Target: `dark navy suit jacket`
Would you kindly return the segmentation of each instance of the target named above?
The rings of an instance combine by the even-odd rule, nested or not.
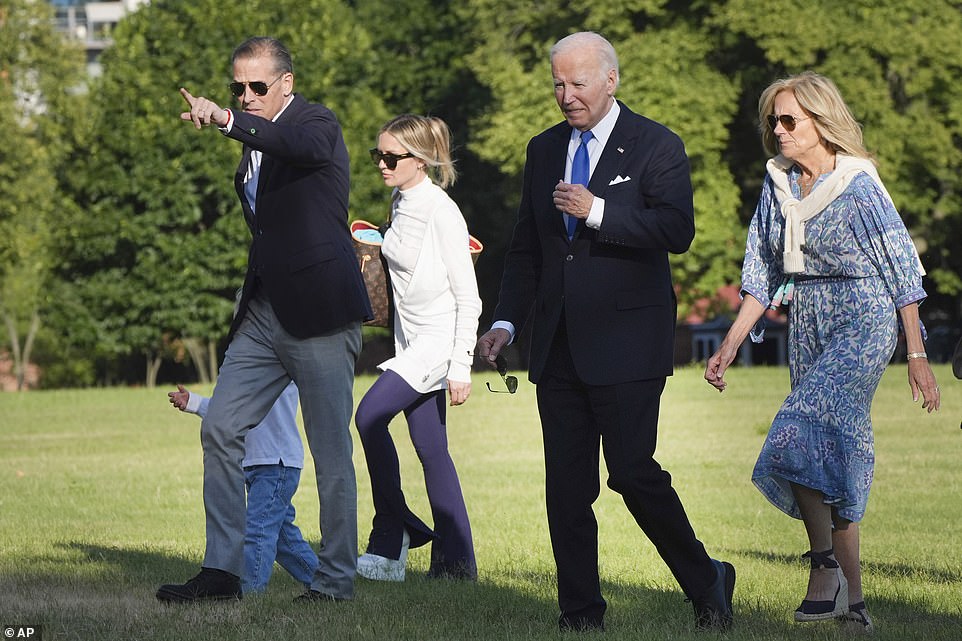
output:
[[[563,312],[572,359],[579,378],[589,385],[608,385],[667,376],[672,373],[676,303],[667,254],[686,252],[694,237],[693,197],[688,161],[681,138],[662,125],[634,113],[620,103],[621,111],[588,185],[590,192],[606,201],[601,229],[591,229],[580,220],[573,240],[569,244],[563,215],[553,204],[552,191],[563,174],[571,127],[565,121],[539,134],[529,142],[518,219],[506,259],[499,300],[493,319],[511,321],[519,334],[525,322],[532,322],[529,379],[536,384],[544,373],[548,353]]]
[[[247,270],[241,301],[230,330],[231,337],[243,319],[255,286],[263,287],[279,322],[286,331],[297,338],[306,338],[323,334],[352,322],[372,318],[371,309],[353,248],[348,226],[349,160],[340,125],[332,112],[322,105],[310,103],[296,94],[276,122],[238,111],[233,112],[234,122],[228,136],[244,143],[243,155],[235,176],[235,184],[252,237]],[[256,197],[256,211],[252,212],[245,194],[243,182],[253,149],[263,152]]]

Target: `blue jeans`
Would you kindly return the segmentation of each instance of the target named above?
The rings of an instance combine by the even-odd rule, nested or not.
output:
[[[291,502],[300,480],[301,469],[276,464],[246,467],[244,471],[247,489],[247,509],[244,554],[245,569],[241,587],[244,593],[263,592],[268,584],[275,560],[300,583],[309,588],[318,565],[318,557],[309,544],[305,541],[299,528],[294,524],[295,510]]]

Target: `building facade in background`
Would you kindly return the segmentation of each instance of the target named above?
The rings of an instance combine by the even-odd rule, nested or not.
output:
[[[100,53],[112,43],[112,32],[119,21],[126,15],[148,1],[146,0],[107,0],[95,2],[80,0],[49,0],[56,10],[56,29],[65,34],[68,38],[82,42],[85,46],[88,73],[93,76],[99,76],[101,72],[99,61]]]

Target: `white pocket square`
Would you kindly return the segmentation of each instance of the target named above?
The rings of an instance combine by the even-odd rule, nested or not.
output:
[[[629,176],[619,176],[609,182],[609,186],[618,184],[632,180]]]

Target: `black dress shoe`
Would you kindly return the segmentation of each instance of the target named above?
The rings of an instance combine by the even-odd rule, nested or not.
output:
[[[156,599],[166,603],[187,603],[201,601],[224,600],[240,600],[242,595],[239,577],[226,571],[212,568],[202,568],[199,574],[183,584],[173,584],[161,585],[156,594]]]
[[[591,632],[604,632],[604,626],[603,619],[599,617],[583,616],[578,616],[572,617],[563,614],[559,616],[559,630],[562,632],[576,632],[580,633]]]
[[[700,631],[713,630],[725,631],[731,628],[733,621],[733,608],[732,601],[736,577],[733,565],[727,562],[723,562],[712,559],[717,575],[715,581],[701,598],[693,600],[693,604],[696,618],[696,629]]]
[[[292,600],[296,603],[332,602],[343,600],[326,593],[321,592],[317,590],[309,589]]]

